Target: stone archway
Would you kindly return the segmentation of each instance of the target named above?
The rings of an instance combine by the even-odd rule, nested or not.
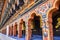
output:
[[[18,37],[20,38],[24,35],[25,37],[25,26],[26,28],[25,21],[22,19],[20,19],[20,21],[18,25]]]
[[[9,31],[11,37],[13,34],[13,23],[9,28]]]
[[[13,36],[17,36],[17,23],[16,21],[13,25]]]
[[[33,25],[34,26],[32,22],[34,21],[35,22],[36,20],[34,19],[35,17],[39,17],[37,18],[38,20],[37,21],[39,24],[41,20],[40,20],[40,18],[42,16],[39,15],[34,12],[32,13],[29,19],[28,19],[28,36],[27,36],[26,40],[30,40],[32,36],[32,32],[33,32],[32,29],[34,29]],[[41,29],[41,32],[40,32],[42,36],[42,29]],[[40,24],[39,27],[36,28],[42,28],[40,27]],[[37,31],[40,31],[36,29],[36,30],[33,30],[36,31],[37,30]],[[39,35],[38,33],[37,35]],[[37,25],[35,24],[37,26]],[[41,39],[43,39],[41,38]],[[35,20],[35,21],[34,20]],[[39,22],[38,21],[39,21]],[[33,40],[33,39],[32,40]]]
[[[21,38],[22,36],[22,31],[23,19],[21,19],[18,27],[18,37]]]
[[[36,13],[32,13],[31,16],[33,15],[32,24],[33,27],[32,32],[33,34],[37,34],[40,35],[38,34],[42,35],[42,29],[40,25],[42,24],[40,23],[41,21],[40,22],[41,17],[37,14]]]
[[[49,10],[48,15],[48,21],[50,34],[50,40],[53,40],[53,27],[52,22],[52,18],[53,14],[52,16],[53,12],[54,12],[58,10],[59,8],[60,2],[59,4],[60,0],[56,0],[54,4],[53,5],[52,9]]]

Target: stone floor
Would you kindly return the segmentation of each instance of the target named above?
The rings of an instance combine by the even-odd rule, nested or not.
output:
[[[25,36],[24,35],[20,38],[18,38],[18,36],[13,37],[15,36],[9,36],[2,34],[0,34],[0,40],[25,40]],[[42,36],[40,35],[33,35],[31,38],[31,40],[42,40]],[[60,40],[60,36],[56,36],[55,35],[54,40]]]

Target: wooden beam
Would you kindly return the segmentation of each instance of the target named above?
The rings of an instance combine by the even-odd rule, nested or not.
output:
[[[2,18],[4,14],[4,12],[7,5],[7,0],[4,0],[4,4],[2,9],[2,14],[1,15]],[[3,19],[1,18],[1,19]],[[1,21],[2,21],[2,20]]]

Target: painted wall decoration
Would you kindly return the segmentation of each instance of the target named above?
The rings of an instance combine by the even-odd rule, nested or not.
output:
[[[35,10],[36,12],[42,15],[42,20],[44,25],[42,26],[43,32],[43,40],[49,40],[48,36],[49,38],[49,29],[47,24],[46,24],[48,20],[47,13],[48,10],[52,7],[52,3],[48,1],[49,2],[47,2],[44,4],[38,6]]]
[[[49,9],[53,6],[53,2],[52,1],[48,1],[44,3],[37,6],[31,10],[27,12],[27,13],[23,15],[17,20],[15,21],[19,21],[21,18],[25,21],[26,27],[26,34],[27,38],[29,34],[27,33],[29,32],[28,29],[28,19],[30,18],[31,14],[35,12],[35,13],[40,15],[42,18],[43,26],[42,24],[42,28],[43,34],[42,32],[43,36],[42,34],[43,38],[43,40],[49,40],[50,38],[49,30],[49,26],[47,22],[48,20],[47,13]],[[28,35],[27,36],[27,34],[28,34]]]
[[[31,16],[31,13],[35,12],[41,15],[42,17],[43,27],[42,25],[43,33],[43,38],[44,36],[43,40],[44,39],[46,38],[44,37],[48,37],[46,39],[48,40],[50,39],[48,39],[49,37],[49,29],[47,24],[46,24],[48,20],[47,13],[49,9],[54,5],[52,5],[53,3],[48,1],[47,2],[41,5],[40,5],[28,12],[23,16],[22,17],[26,22],[26,27],[28,24],[27,23],[27,19],[28,21],[30,14]],[[28,30],[28,27],[25,29]],[[27,30],[27,32],[28,32],[28,31]]]

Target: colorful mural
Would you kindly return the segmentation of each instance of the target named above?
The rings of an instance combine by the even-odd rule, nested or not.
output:
[[[41,27],[41,30],[42,32],[41,32],[42,34],[40,34],[42,37],[41,37],[41,40],[43,39],[43,40],[53,40],[53,29],[52,29],[52,21],[51,24],[49,25],[49,22],[48,22],[49,21],[49,15],[48,15],[50,10],[53,6],[55,1],[54,0],[48,0],[46,2],[45,1],[44,2],[41,0],[40,2],[42,3],[40,4],[39,2],[37,4],[35,4],[35,6],[32,7],[30,9],[28,7],[27,10],[23,12],[23,11],[21,15],[18,15],[17,19],[13,22],[11,24],[14,24],[15,22],[17,22],[17,24],[19,24],[19,26],[16,27],[18,28],[17,32],[18,31],[18,37],[21,37],[23,34],[22,34],[22,30],[25,30],[25,33],[27,33],[25,34],[26,36],[25,36],[25,40],[32,40],[32,37],[33,37],[33,31],[32,30],[33,29],[33,26],[36,26],[40,22],[39,26]],[[57,19],[58,22],[57,22],[56,28],[58,28],[60,26],[59,24],[60,24],[60,18]],[[37,22],[33,22],[37,20],[38,23],[37,24],[33,24]],[[15,30],[15,32],[14,32],[16,36],[16,28],[14,29]],[[37,31],[36,30],[38,30],[39,31],[38,29],[35,30],[34,31],[36,31],[37,34]],[[26,29],[23,28],[26,27]],[[38,18],[36,18],[37,16]],[[34,18],[36,18],[35,20]],[[37,19],[39,19],[39,21]],[[38,5],[36,6],[36,5]],[[19,29],[19,28],[21,28]],[[50,29],[51,28],[51,30]],[[29,10],[28,9],[29,9]],[[52,17],[51,17],[52,18]],[[51,20],[50,20],[51,21]],[[24,23],[23,23],[24,22]],[[51,26],[51,27],[50,26]],[[7,28],[8,29],[8,28]],[[8,31],[8,30],[7,30]],[[39,33],[40,33],[40,32]]]

